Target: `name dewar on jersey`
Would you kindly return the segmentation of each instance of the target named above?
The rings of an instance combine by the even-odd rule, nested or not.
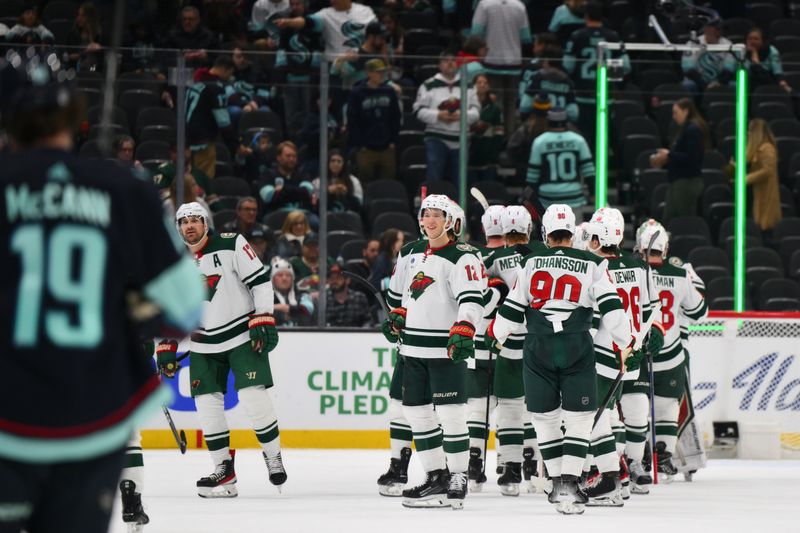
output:
[[[636,271],[631,269],[631,270],[613,270],[614,280],[616,284],[631,283],[635,283],[637,280],[637,276]]]
[[[371,350],[377,359],[377,365],[381,370],[313,370],[307,374],[307,383],[309,390],[319,394],[319,414],[354,415],[382,415],[388,408],[388,395],[391,384],[391,372],[398,356],[396,349],[375,347]]]
[[[17,221],[30,222],[48,219],[70,219],[106,228],[111,222],[111,198],[108,192],[91,188],[79,186],[70,183],[50,182],[44,185],[41,190],[31,190],[27,184],[15,185],[8,185],[5,190],[7,221],[12,224]]]

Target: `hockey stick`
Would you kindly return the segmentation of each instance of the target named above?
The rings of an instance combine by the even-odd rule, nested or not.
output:
[[[489,355],[487,373],[487,386],[486,405],[485,424],[486,436],[484,440],[482,474],[485,477],[487,459],[488,441],[490,436],[489,419],[490,405],[491,393],[493,388],[492,383],[493,378],[492,351],[488,349]]]
[[[477,200],[485,212],[490,206],[484,194],[476,187],[472,187],[470,190],[470,194],[472,195],[475,200]]]
[[[184,430],[178,430],[172,418],[168,408],[166,405],[162,404],[162,410],[170,428],[172,434],[180,450],[181,454],[185,454],[187,449],[187,439]],[[188,356],[189,352],[187,351],[179,360],[185,359]],[[158,371],[159,377],[164,376],[160,369]]]
[[[654,354],[647,352],[648,370],[648,393],[650,405],[651,445],[652,463],[653,483],[658,484],[656,436],[654,396],[654,375],[653,364]],[[651,270],[649,264],[649,259],[654,241],[660,233],[659,229],[653,234],[646,250],[645,264],[647,265],[648,296],[651,292],[650,278]],[[660,300],[659,302],[659,311],[660,309]],[[651,316],[655,315],[655,311]]]
[[[388,316],[391,311],[388,305],[381,294],[379,290],[374,287],[369,281],[357,274],[347,271],[343,271],[342,273],[345,277],[357,282],[357,284],[363,287],[369,291],[380,305],[383,310],[386,314]]]

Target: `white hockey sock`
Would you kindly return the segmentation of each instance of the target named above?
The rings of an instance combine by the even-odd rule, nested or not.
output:
[[[524,433],[523,420],[526,409],[524,403],[524,398],[500,398],[498,401],[497,412],[497,425],[498,451],[503,457],[505,462],[514,462],[521,463],[523,458],[522,453],[524,437]]]
[[[530,421],[529,413],[525,412],[523,415],[524,425],[523,423],[524,431],[524,448],[533,448],[534,452],[534,459],[538,461],[542,459],[538,444],[537,435],[533,425]]]
[[[224,412],[224,397],[222,393],[214,393],[195,396],[195,402],[198,416],[205,440],[215,466],[230,458],[230,435]]]
[[[591,433],[591,453],[599,471],[602,473],[609,472],[616,472],[619,468],[619,459],[616,450],[614,437],[611,426],[611,409],[604,409],[594,429]]]
[[[469,437],[469,446],[478,448],[483,454],[484,442],[488,437],[488,429],[486,425],[486,398],[470,398],[467,403],[468,407],[468,415],[467,422]]]
[[[136,492],[143,493],[144,467],[141,443],[141,433],[136,429],[132,434],[131,438],[128,443],[125,450],[125,456],[124,467],[122,471],[121,479],[125,479],[133,481],[136,486]]]
[[[581,476],[582,468],[589,447],[594,411],[577,412],[562,410],[565,430],[563,440],[563,455],[561,467],[561,475],[568,475]],[[613,452],[613,437],[611,437],[612,448]]]
[[[562,420],[562,412],[559,407],[558,409],[545,413],[532,413],[532,423],[536,431],[540,452],[547,468],[548,474],[552,477],[559,477],[562,473],[563,435],[561,428]]]
[[[387,411],[389,419],[390,439],[390,448],[391,458],[400,459],[402,449],[411,447],[413,436],[411,426],[404,416],[403,411],[402,401],[397,399],[390,398]]]
[[[666,446],[666,451],[674,455],[677,438],[678,421],[679,411],[679,403],[677,399],[658,396],[654,396],[654,400],[656,440],[664,442]]]
[[[634,461],[643,461],[644,452],[648,429],[649,399],[647,395],[642,393],[634,394],[623,394],[620,400],[623,414],[626,434],[626,439],[625,452],[628,458]]]
[[[625,450],[626,437],[625,436],[625,425],[620,421],[619,412],[616,405],[608,411],[609,413],[611,428],[615,441],[615,448],[617,453],[618,459],[624,454]]]
[[[420,406],[403,406],[403,411],[413,431],[413,437],[417,452],[425,472],[446,468],[445,454],[442,445],[442,430],[439,426],[434,410],[433,403]]]
[[[262,385],[243,388],[238,391],[239,398],[250,420],[262,449],[269,458],[280,452],[280,441],[277,417],[269,391]]]
[[[443,447],[447,465],[451,473],[466,472],[468,468],[469,458],[469,436],[467,426],[467,404],[462,404],[437,405],[436,410],[443,433]]]

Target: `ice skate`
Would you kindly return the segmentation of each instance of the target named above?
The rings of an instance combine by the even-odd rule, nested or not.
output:
[[[521,463],[513,462],[509,462],[504,465],[504,471],[498,479],[497,482],[500,488],[501,494],[505,496],[519,496],[520,491],[519,486],[522,480],[521,469]]]
[[[450,482],[450,475],[447,469],[440,469],[426,473],[426,481],[422,484],[410,489],[403,490],[402,494],[403,498],[403,506],[407,507],[416,508],[449,507],[450,503],[448,500],[448,490]]]
[[[639,461],[631,461],[629,464],[629,468],[631,484],[631,493],[644,495],[649,494],[649,487],[653,481],[651,476],[645,469],[643,463]]]
[[[134,482],[130,480],[121,480],[120,487],[122,503],[122,519],[126,524],[128,533],[138,533],[144,531],[143,526],[149,522],[149,517],[144,511],[141,501],[141,494],[136,491],[136,486]]]
[[[227,498],[236,497],[238,493],[236,486],[237,479],[234,468],[235,450],[230,450],[230,459],[224,461],[218,465],[213,473],[197,481],[198,495],[204,498]]]
[[[275,456],[269,457],[262,451],[262,455],[268,469],[270,482],[277,487],[278,491],[281,492],[281,486],[287,481],[287,475],[284,467],[282,461],[281,453],[279,451]]]
[[[588,499],[586,506],[591,507],[619,507],[623,506],[623,500],[620,488],[621,488],[620,477],[617,472],[607,472],[590,479],[585,488],[585,493]]]
[[[666,451],[666,444],[660,441],[656,443],[657,459],[658,462],[657,467],[660,478],[665,483],[672,483],[674,476],[678,474],[678,471],[672,462],[672,454]]]
[[[401,496],[404,488],[408,481],[407,472],[412,450],[406,447],[401,450],[399,459],[394,458],[390,459],[390,466],[387,472],[380,476],[377,482],[380,495],[390,497],[397,497]]]
[[[468,468],[469,486],[469,490],[473,492],[481,492],[483,484],[485,483],[487,479],[484,472],[483,461],[481,457],[481,450],[475,446],[470,449],[470,456]]]
[[[467,474],[463,472],[450,473],[449,485],[447,491],[447,501],[453,510],[463,509],[464,500],[468,492]]]
[[[557,500],[556,509],[560,514],[582,514],[588,497],[578,487],[578,477],[570,475],[562,475],[558,484],[558,490],[556,493],[556,483],[554,479],[554,488],[549,501]]]

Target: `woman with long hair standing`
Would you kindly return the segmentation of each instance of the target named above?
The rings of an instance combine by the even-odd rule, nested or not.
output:
[[[762,119],[753,119],[749,121],[746,155],[747,168],[746,183],[751,187],[752,195],[748,195],[748,207],[748,215],[753,218],[762,231],[768,232],[782,219],[778,169],[778,155],[775,139],[766,121]]]
[[[702,163],[705,149],[709,147],[709,132],[708,127],[690,98],[682,98],[673,104],[672,111],[673,120],[679,128],[669,149],[660,149],[651,156],[651,164],[656,167],[666,167],[670,184],[666,199],[666,205],[663,217],[663,223],[674,217],[686,215],[696,215],[698,201],[703,192]]]

